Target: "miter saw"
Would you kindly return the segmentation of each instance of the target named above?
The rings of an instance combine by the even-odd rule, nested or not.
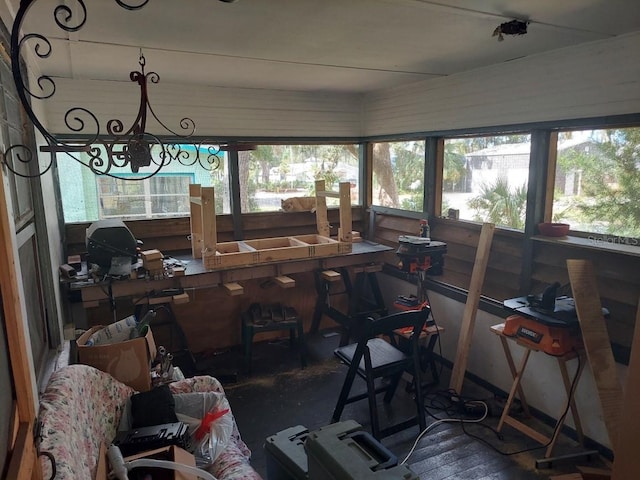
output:
[[[547,287],[541,295],[531,295],[504,300],[504,306],[508,309],[518,313],[507,318],[503,332],[507,336],[516,337],[518,341],[532,349],[541,350],[550,355],[561,356],[583,348],[581,333],[573,298],[565,296],[557,296],[557,292],[561,285],[557,282]]]

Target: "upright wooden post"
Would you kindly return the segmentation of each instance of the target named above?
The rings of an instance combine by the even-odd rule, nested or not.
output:
[[[621,416],[624,420],[620,427],[617,448],[614,452],[615,455],[612,480],[640,479],[640,462],[638,458],[639,447],[638,440],[638,433],[640,429],[640,313],[640,301],[639,301],[635,324],[630,360],[627,373],[627,377]]]
[[[338,234],[338,240],[344,242],[351,242],[353,238],[352,229],[351,193],[351,186],[350,182],[341,182],[339,185],[339,202],[340,226]]]
[[[192,255],[194,259],[202,258],[202,214],[201,191],[201,185],[197,184],[189,184],[190,208],[191,239],[192,251]]]
[[[330,237],[330,226],[328,221],[325,188],[325,180],[316,180],[315,184],[316,198],[316,219],[318,234],[325,237]]]
[[[594,378],[602,410],[603,418],[614,454],[617,450],[619,424],[622,407],[622,390],[618,377],[609,337],[606,327],[592,263],[587,260],[568,259],[567,266],[572,290],[585,348]]]
[[[450,388],[460,395],[462,389],[475,322],[477,312],[493,237],[495,225],[490,223],[484,223],[481,231],[473,269],[459,337],[454,365],[450,382]]]
[[[215,196],[214,187],[202,187],[201,191],[202,211],[202,256],[211,256],[216,254],[217,246],[217,232],[215,206]]]
[[[34,443],[34,429],[36,413],[35,409],[36,403],[34,386],[36,382],[32,360],[29,354],[30,346],[25,330],[26,321],[21,301],[21,293],[16,268],[15,232],[13,228],[13,220],[9,215],[9,206],[6,201],[5,182],[2,168],[0,170],[0,273],[0,288],[7,343],[11,365],[11,374],[15,392],[17,407],[17,418],[14,422],[14,428],[9,437],[9,448],[12,452],[7,467],[7,478],[28,478],[41,479],[42,475]]]

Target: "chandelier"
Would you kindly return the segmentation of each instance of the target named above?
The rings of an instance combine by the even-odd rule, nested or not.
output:
[[[12,173],[22,177],[38,177],[49,171],[54,164],[58,154],[64,153],[87,167],[96,174],[131,180],[144,180],[156,174],[164,167],[175,161],[185,166],[198,165],[207,170],[218,169],[223,150],[231,150],[233,146],[195,138],[196,125],[190,117],[180,119],[178,129],[173,130],[160,120],[153,110],[148,97],[148,84],[159,84],[160,77],[156,72],[145,72],[146,60],[141,50],[139,58],[139,71],[130,72],[130,80],[138,84],[140,91],[140,98],[137,116],[129,128],[118,118],[111,119],[102,125],[97,116],[86,108],[75,106],[68,109],[64,115],[64,123],[71,135],[57,135],[48,131],[37,117],[31,105],[31,101],[51,99],[57,90],[54,78],[45,74],[39,75],[31,90],[21,67],[21,53],[28,48],[37,58],[46,59],[51,55],[53,49],[51,41],[39,33],[22,33],[25,17],[37,0],[22,0],[13,25],[11,35],[11,65],[17,94],[27,116],[35,128],[40,132],[46,143],[39,148],[40,152],[49,153],[47,160],[41,159],[27,144],[12,144],[3,153],[2,161]],[[77,32],[85,26],[88,14],[84,0],[74,0],[78,8],[73,10],[65,3],[61,3],[53,9],[53,19],[58,27],[65,32]],[[142,9],[150,0],[140,0],[134,4],[121,0],[114,0],[118,6],[130,11]],[[150,133],[147,129],[147,121],[153,118],[167,133],[161,136]],[[15,168],[20,165],[38,165],[25,169]],[[243,148],[235,143],[236,151]],[[139,175],[132,176],[126,169]]]

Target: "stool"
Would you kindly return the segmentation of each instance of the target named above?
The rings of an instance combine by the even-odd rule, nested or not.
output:
[[[260,305],[256,303],[251,305],[247,311],[242,314],[242,332],[241,330],[245,366],[247,374],[251,375],[251,367],[253,336],[258,333],[281,330],[289,330],[290,341],[290,345],[293,349],[297,334],[297,340],[300,356],[301,368],[306,368],[306,349],[304,341],[304,332],[302,319],[294,308],[280,305],[281,304],[267,305]]]

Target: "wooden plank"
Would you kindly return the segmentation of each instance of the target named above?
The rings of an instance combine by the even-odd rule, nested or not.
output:
[[[615,453],[612,480],[636,479],[640,478],[640,463],[638,459],[638,433],[640,429],[640,385],[640,300],[637,310],[630,360],[627,372],[627,376],[621,415],[624,420],[619,430],[619,435],[617,443],[618,447]]]
[[[215,255],[217,250],[217,231],[215,205],[215,193],[213,187],[201,187],[202,209],[202,251],[204,257]]]
[[[0,169],[0,273],[0,294],[2,298],[2,305],[12,377],[18,409],[18,416],[21,424],[32,425],[36,414],[35,407],[37,402],[34,393],[35,378],[33,373],[34,369],[30,360],[30,343],[27,339],[25,328],[27,322],[21,301],[22,295],[16,270],[17,259],[17,250],[13,220],[9,215],[9,207],[5,190],[4,170]],[[33,444],[33,439],[29,438],[31,445],[27,441],[23,448],[13,450],[18,462],[33,462],[33,456],[29,458]]]
[[[33,436],[33,429],[34,421],[31,422],[21,422],[19,426],[18,433],[13,446],[13,451],[10,457],[6,479],[30,479],[34,480],[43,478],[35,447]]]
[[[322,195],[325,191],[325,180],[318,180],[315,182],[316,200],[316,222],[318,234],[326,237],[330,237],[330,227],[327,216],[326,196]]]
[[[450,388],[460,394],[462,389],[475,322],[475,319],[480,299],[483,282],[488,261],[495,227],[495,225],[490,223],[484,223],[482,227],[469,289],[464,311],[460,334],[450,384]]]
[[[192,256],[195,258],[202,258],[202,243],[201,245],[202,237],[202,207],[201,202],[194,202],[190,201],[190,224],[191,238]],[[201,198],[201,185],[197,184],[189,184],[189,194],[190,198]]]
[[[583,340],[594,378],[598,395],[600,400],[604,420],[614,454],[617,450],[617,446],[619,425],[622,408],[622,390],[618,377],[609,337],[602,312],[602,307],[592,263],[587,260],[580,260],[568,259],[567,266],[577,313],[582,333]]]
[[[188,303],[190,300],[188,293],[184,292],[181,294],[173,295],[172,300],[174,304],[181,304]]]
[[[230,296],[234,296],[241,295],[244,293],[244,288],[239,284],[235,282],[229,282],[231,283],[226,283],[222,285],[223,287]]]
[[[284,276],[280,276],[274,277],[274,282],[279,286],[286,289],[295,287],[296,283],[294,279],[290,277],[286,276],[282,275]]]
[[[340,218],[340,225],[338,235],[338,239],[343,242],[352,242],[352,229],[351,202],[350,195],[351,197],[351,186],[350,182],[340,182],[339,187],[339,196],[340,206],[339,210]]]
[[[321,275],[322,279],[329,282],[333,282],[338,281],[341,279],[341,275],[339,272],[332,270],[326,270],[322,272],[321,271]]]

